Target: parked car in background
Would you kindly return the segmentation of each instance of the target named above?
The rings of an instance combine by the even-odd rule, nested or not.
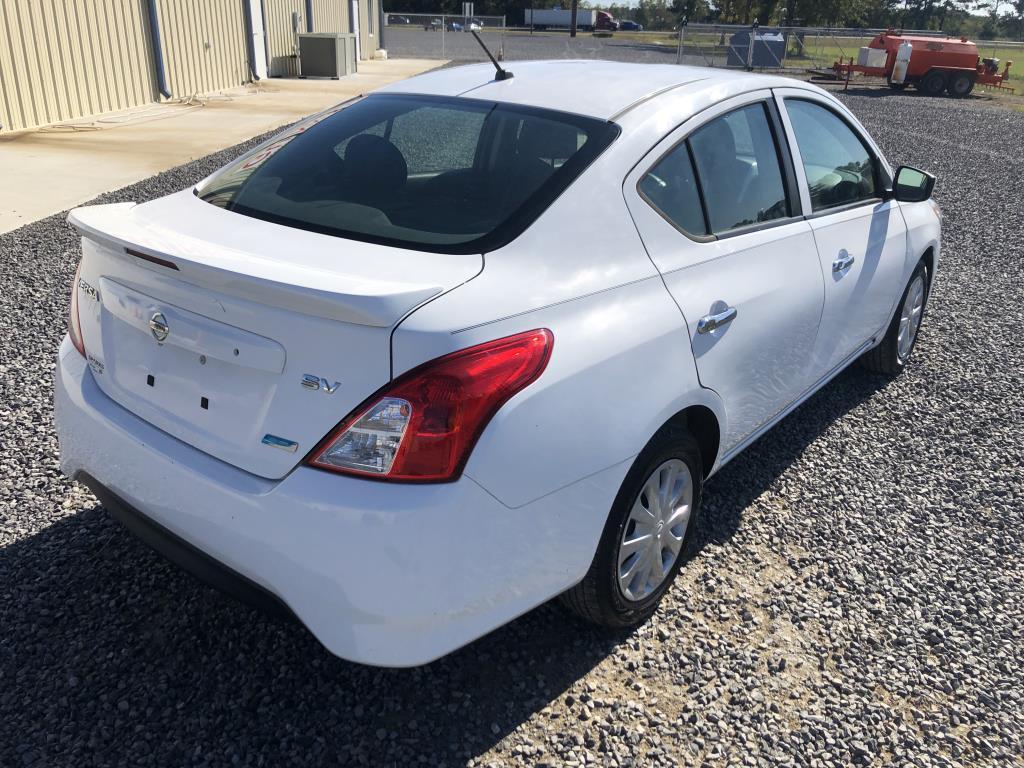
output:
[[[453,21],[449,21],[446,26],[448,31],[463,31],[464,25],[460,22]]]
[[[619,20],[619,31],[643,31],[643,27],[642,25],[630,20]]]
[[[443,21],[439,18],[434,18],[424,25],[424,31],[436,31],[444,27]]]
[[[399,15],[388,15],[388,23],[391,25],[406,25],[410,24],[409,18]]]
[[[513,79],[498,81],[490,64],[444,69],[394,84],[300,122],[242,156],[193,188],[140,204],[122,202],[76,208],[68,219],[82,236],[82,256],[72,284],[69,327],[56,359],[55,408],[62,471],[89,486],[108,510],[160,551],[243,598],[298,617],[331,652],[356,662],[395,666],[422,664],[461,646],[555,596],[586,620],[610,627],[632,626],[650,617],[681,567],[701,522],[701,493],[707,479],[854,361],[893,377],[910,361],[939,261],[941,220],[928,174],[905,166],[894,171],[866,130],[837,98],[810,83],[776,76],[670,65],[516,61]]]

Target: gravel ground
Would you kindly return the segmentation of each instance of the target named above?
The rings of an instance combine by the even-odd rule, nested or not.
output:
[[[301,627],[273,622],[209,589],[161,560],[108,517],[91,496],[59,476],[51,417],[51,376],[78,247],[60,215],[0,236],[0,317],[3,445],[0,466],[0,765],[447,765],[1022,765],[1024,723],[1023,387],[1021,290],[1024,115],[994,110],[982,102],[866,94],[845,96],[893,160],[934,169],[946,219],[942,271],[914,358],[903,377],[891,383],[857,369],[846,372],[720,473],[706,489],[707,531],[656,618],[633,633],[608,634],[583,625],[550,604],[427,668],[380,671],[330,657]],[[106,196],[105,200],[146,199],[187,186],[235,154],[239,146]]]

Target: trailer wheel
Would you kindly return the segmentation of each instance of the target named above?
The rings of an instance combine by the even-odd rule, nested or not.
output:
[[[947,82],[946,74],[941,70],[930,70],[920,82],[919,89],[928,96],[939,96],[946,90]]]
[[[969,95],[973,90],[975,83],[974,78],[967,72],[955,72],[952,75],[947,86],[947,91],[950,96],[957,98],[963,98]]]

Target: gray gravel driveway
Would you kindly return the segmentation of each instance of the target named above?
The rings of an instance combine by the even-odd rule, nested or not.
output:
[[[635,632],[609,634],[576,622],[554,605],[544,606],[464,649],[425,668],[392,671],[355,666],[332,657],[300,627],[273,622],[205,587],[160,559],[109,518],[91,496],[59,475],[51,416],[51,379],[79,245],[60,215],[0,237],[0,766],[467,765],[1021,765],[1024,752],[1024,411],[1021,266],[1024,253],[1024,114],[998,111],[981,102],[866,93],[846,96],[893,161],[917,164],[937,172],[946,235],[941,272],[913,361],[900,379],[891,383],[860,370],[847,371],[721,472],[706,489],[708,531],[654,620]],[[192,184],[242,149],[238,146],[106,196],[103,200],[145,200]]]

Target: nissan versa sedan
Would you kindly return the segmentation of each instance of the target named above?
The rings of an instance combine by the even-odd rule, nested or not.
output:
[[[511,76],[484,65],[446,69],[388,86],[299,123],[187,190],[152,201],[81,207],[68,217],[82,236],[82,255],[72,290],[69,333],[60,347],[55,396],[63,472],[89,486],[117,518],[166,555],[239,596],[296,616],[331,652],[356,662],[395,666],[425,664],[556,596],[583,618],[615,628],[649,618],[675,578],[700,521],[701,490],[708,477],[855,360],[882,374],[900,374],[914,347],[940,254],[940,216],[927,172],[890,165],[848,108],[816,86],[779,77],[674,66],[562,61],[517,63]]]

